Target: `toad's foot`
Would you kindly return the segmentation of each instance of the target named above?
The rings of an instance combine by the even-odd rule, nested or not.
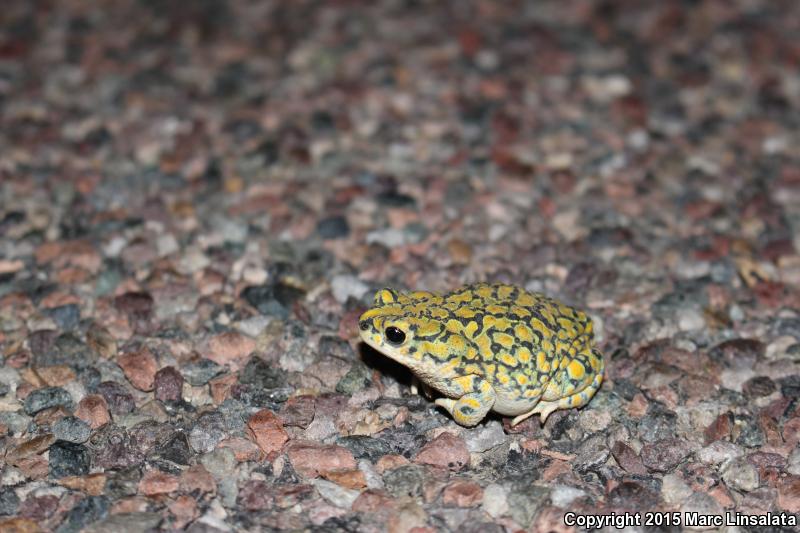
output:
[[[436,400],[435,404],[447,410],[458,424],[469,427],[474,426],[482,420],[493,406],[496,398],[495,390],[489,383],[479,376],[471,375],[453,379],[450,384],[453,391],[460,395],[457,400],[450,398],[440,398]]]

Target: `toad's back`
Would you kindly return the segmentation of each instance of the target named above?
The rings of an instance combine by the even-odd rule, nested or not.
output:
[[[481,284],[468,286],[429,301],[426,311],[433,319],[441,319],[447,314],[448,319],[460,322],[463,333],[478,347],[478,361],[463,368],[467,373],[477,370],[472,364],[482,365],[484,372],[479,373],[492,377],[502,387],[519,389],[520,396],[537,397],[542,393],[535,385],[545,383],[556,372],[581,350],[590,346],[593,338],[591,320],[582,312],[539,293],[532,293],[511,285],[489,285]],[[439,342],[447,342],[447,338],[441,338]],[[450,324],[449,330],[457,329]]]

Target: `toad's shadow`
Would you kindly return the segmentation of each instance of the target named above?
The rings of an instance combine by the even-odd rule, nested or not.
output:
[[[360,342],[358,346],[359,358],[367,367],[378,372],[382,378],[386,377],[406,387],[410,387],[414,378],[412,371],[408,368],[376,350],[364,342]],[[401,398],[402,402],[413,410],[421,410],[433,406],[433,400],[443,396],[439,391],[431,390],[431,398],[426,397],[422,390],[418,395],[411,394],[410,390],[406,389]],[[478,424],[482,425],[491,420],[502,421],[504,417],[490,410],[485,419]],[[445,409],[438,406],[434,409],[445,416],[450,418]],[[392,399],[393,403],[397,401]]]
[[[412,384],[413,374],[410,369],[388,357],[382,354],[364,342],[358,343],[359,359],[369,368],[377,371],[382,377],[387,376],[402,385],[409,386]]]

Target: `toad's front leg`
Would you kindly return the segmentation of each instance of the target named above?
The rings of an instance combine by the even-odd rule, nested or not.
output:
[[[496,398],[495,390],[488,382],[478,375],[469,375],[450,380],[450,392],[458,399],[446,398],[436,399],[435,404],[445,408],[459,425],[470,427],[474,426],[484,418],[494,405]]]

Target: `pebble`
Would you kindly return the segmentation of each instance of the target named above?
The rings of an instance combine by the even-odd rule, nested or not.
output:
[[[0,424],[5,425],[10,433],[12,437],[18,437],[27,430],[31,421],[31,418],[23,413],[19,412],[6,412],[0,411]]]
[[[693,492],[690,487],[686,484],[682,478],[675,474],[667,474],[662,479],[661,494],[664,501],[669,505],[678,505],[694,493]]]
[[[732,436],[735,443],[742,446],[752,448],[763,446],[765,442],[765,437],[763,432],[755,420],[751,417],[737,416],[734,422],[734,427],[732,431]]]
[[[190,467],[181,474],[179,481],[180,490],[189,493],[196,492],[200,494],[212,494],[216,492],[216,483],[213,477],[206,467],[201,464],[197,464]]]
[[[219,365],[210,359],[203,358],[200,358],[181,367],[182,375],[193,387],[199,387],[207,384],[212,379],[223,373],[225,371],[224,367]]]
[[[628,445],[621,441],[616,441],[611,449],[611,453],[619,466],[631,474],[644,475],[646,474],[646,470],[639,455]]]
[[[655,507],[659,502],[659,495],[654,491],[655,487],[652,488],[643,482],[629,480],[625,480],[611,490],[607,497],[607,501],[610,506],[627,510],[630,512],[635,509]]]
[[[67,514],[63,522],[57,530],[58,533],[78,533],[91,524],[101,521],[108,515],[110,507],[110,500],[105,496],[88,496],[76,504]]]
[[[243,431],[245,429],[248,410],[242,403],[234,399],[228,398],[219,406],[218,411],[222,414],[225,426],[229,431],[235,433]]]
[[[689,452],[688,444],[683,440],[676,438],[665,438],[643,446],[640,454],[643,465],[650,471],[661,472],[670,472],[679,464],[686,459]]]
[[[248,420],[247,425],[253,439],[261,450],[269,456],[269,455],[280,451],[289,438],[287,432],[283,429],[283,425],[280,419],[272,412],[267,409],[264,409],[252,415]]]
[[[234,324],[234,328],[241,333],[249,337],[256,338],[265,330],[273,319],[271,317],[259,316],[255,316],[239,321]]]
[[[587,495],[585,491],[566,485],[560,484],[553,486],[550,496],[551,503],[556,506],[566,509],[570,508],[574,501],[584,497]]]
[[[509,510],[508,513],[516,522],[526,528],[530,526],[534,518],[539,511],[546,503],[550,495],[550,490],[540,486],[527,483],[523,484],[516,484],[513,490],[509,491],[507,498]]]
[[[173,234],[167,234],[159,235],[156,241],[156,246],[159,257],[166,257],[180,250],[178,242]]]
[[[24,400],[24,409],[26,414],[30,415],[34,415],[39,412],[54,407],[63,407],[68,410],[72,410],[74,406],[73,398],[67,391],[60,387],[45,387],[31,392]]]
[[[612,413],[608,410],[595,409],[591,411],[585,410],[580,411],[578,417],[578,423],[581,428],[588,433],[595,433],[606,429],[613,421]]]
[[[29,495],[22,504],[19,511],[20,516],[33,519],[38,521],[42,521],[52,516],[58,507],[59,499],[56,495],[45,494],[41,496]]]
[[[766,357],[773,360],[788,359],[792,358],[791,354],[789,353],[790,347],[797,343],[797,337],[785,335],[777,338],[771,342],[766,346],[765,353]]]
[[[206,357],[212,361],[220,365],[230,364],[237,368],[237,363],[245,358],[255,350],[256,344],[254,340],[236,331],[229,331],[215,336],[209,340]]]
[[[33,344],[31,349],[34,355],[34,363],[36,367],[42,367],[62,365],[66,365],[82,367],[92,363],[96,358],[90,348],[79,338],[72,333],[64,333],[55,337],[51,344],[47,341],[43,344],[37,343],[39,348],[34,351]]]
[[[13,487],[2,487],[0,490],[0,516],[8,516],[16,514],[20,504],[20,500]]]
[[[745,458],[739,458],[728,463],[722,471],[722,478],[729,487],[746,492],[753,491],[759,487],[759,473],[755,466]]]
[[[303,291],[295,287],[281,283],[270,284],[250,286],[246,288],[241,292],[241,296],[254,308],[263,315],[272,316],[284,320],[288,318],[294,303],[304,296]]]
[[[728,441],[718,440],[701,449],[696,452],[697,459],[704,463],[716,465],[726,463],[743,454],[742,447]]]
[[[141,477],[141,472],[138,466],[121,469],[109,475],[106,482],[105,493],[112,499],[116,500],[131,496],[136,495],[138,491],[138,483]]]
[[[86,391],[90,393],[95,393],[98,385],[101,381],[101,374],[95,367],[86,367],[84,368],[79,368],[77,374],[78,378]]]
[[[94,452],[93,461],[94,466],[107,469],[122,469],[139,464],[144,459],[142,451],[132,437],[124,428],[112,424],[108,424],[94,433],[88,444]]]
[[[153,296],[146,292],[128,292],[117,296],[114,300],[114,304],[117,309],[123,313],[127,314],[132,320],[148,319],[152,313],[154,302]]]
[[[225,448],[217,448],[213,452],[203,455],[200,460],[202,464],[210,474],[214,477],[218,494],[221,496],[228,506],[234,505],[237,492],[237,478],[234,474],[236,470],[237,463],[233,451]]]
[[[704,439],[706,444],[723,439],[729,439],[732,427],[730,412],[726,412],[718,416],[704,431]]]
[[[138,491],[145,496],[153,496],[163,494],[169,494],[177,491],[179,485],[179,481],[178,477],[158,470],[150,470],[145,472],[140,481],[138,487]]]
[[[181,432],[176,432],[168,437],[163,437],[159,439],[157,444],[150,452],[147,457],[148,461],[154,462],[159,461],[166,461],[183,466],[188,466],[193,455],[186,435]]]
[[[577,456],[575,461],[583,467],[593,467],[604,463],[608,458],[610,454],[610,450],[607,445],[603,434],[590,437],[580,444],[577,450]]]
[[[84,397],[79,403],[74,415],[89,425],[90,429],[97,429],[110,422],[111,418],[105,398],[98,394],[92,394]]]
[[[374,462],[382,457],[391,453],[392,449],[391,445],[385,440],[373,436],[359,435],[350,435],[338,439],[337,444],[344,446],[352,452],[355,458],[368,460]]]
[[[245,242],[248,235],[248,225],[240,220],[219,216],[214,218],[213,223],[214,228],[222,235],[224,240],[228,242],[237,243]]]
[[[460,470],[469,464],[469,452],[463,439],[455,435],[445,432],[423,446],[414,458],[414,462],[424,464],[441,467],[456,471]]]
[[[116,415],[123,415],[132,412],[135,407],[134,399],[131,393],[122,385],[114,381],[104,381],[99,384],[96,392],[103,397],[111,414]]]
[[[311,482],[323,498],[334,506],[346,509],[350,509],[360,493],[356,490],[351,490],[343,487],[335,483],[321,479],[314,479]]]
[[[199,248],[191,246],[184,249],[182,257],[180,258],[178,267],[181,272],[187,274],[193,274],[201,271],[210,265],[210,260],[207,255],[202,252]]]
[[[67,387],[76,377],[75,372],[69,367],[65,365],[57,365],[55,366],[47,366],[36,369],[36,375],[47,385],[54,387]]]
[[[460,507],[474,507],[480,504],[483,500],[483,492],[479,484],[473,481],[463,480],[454,480],[445,487],[442,493],[442,501],[444,505]]]
[[[286,384],[286,377],[285,372],[261,358],[254,355],[247,363],[239,374],[239,379],[240,383],[254,386],[260,389],[266,389],[270,390],[283,388]]]
[[[326,479],[339,485],[351,489],[361,489],[367,486],[366,476],[361,467],[363,462],[359,462],[359,468],[355,469],[342,469],[329,471],[325,475]]]
[[[395,498],[405,498],[403,497],[417,498],[421,496],[425,479],[425,472],[422,466],[412,464],[408,464],[384,472],[383,477],[384,484],[388,493]]]
[[[58,420],[52,427],[53,434],[57,440],[65,441],[75,443],[83,443],[87,441],[91,435],[92,427],[81,419],[74,416],[67,416]]]
[[[756,376],[745,382],[742,387],[743,392],[747,397],[754,398],[758,398],[768,396],[776,390],[775,382],[767,376]]]
[[[340,393],[344,394],[351,395],[369,386],[371,383],[372,372],[367,365],[360,361],[355,361],[351,366],[347,373],[336,383],[335,390]]]
[[[336,301],[342,304],[346,303],[348,299],[352,298],[356,300],[360,300],[366,294],[369,289],[368,285],[360,280],[356,276],[350,275],[337,275],[332,278],[331,283],[331,289]]]
[[[237,504],[246,510],[254,512],[262,511],[269,509],[273,506],[273,492],[270,486],[266,482],[259,480],[249,480],[243,485],[238,494],[237,499]]]
[[[132,533],[146,533],[155,530],[163,519],[161,514],[153,512],[126,512],[128,513],[114,514],[109,516],[104,519],[90,524],[83,529],[83,533],[103,533],[107,532]]]
[[[790,454],[788,459],[787,472],[796,476],[800,476],[800,447],[796,446]]]
[[[474,429],[465,436],[465,441],[468,451],[472,453],[481,453],[501,445],[508,441],[508,436],[504,433],[503,428],[501,423],[493,420],[488,422],[483,426]]]
[[[399,248],[406,243],[406,235],[402,230],[394,228],[387,228],[387,229],[371,231],[366,236],[366,242],[369,244],[377,244],[389,249]]]
[[[45,451],[55,441],[55,437],[50,433],[46,433],[28,439],[9,450],[5,456],[7,461],[11,464],[19,464],[24,460]]]
[[[699,330],[705,327],[705,320],[700,310],[689,308],[679,312],[678,317],[678,328],[682,331],[692,331]]]
[[[792,376],[787,376],[779,379],[778,381],[782,395],[787,398],[791,398],[800,397],[800,375],[794,375]]]
[[[154,381],[155,399],[162,401],[177,401],[181,399],[183,384],[184,381],[181,372],[172,366],[167,366],[157,371],[154,377]]]
[[[346,218],[340,215],[335,215],[321,219],[317,224],[316,229],[318,235],[324,239],[339,239],[347,237],[350,232],[350,228]]]
[[[677,417],[674,412],[657,409],[659,410],[648,410],[648,412],[640,421],[638,427],[638,432],[642,440],[649,442],[653,442],[661,438],[665,435],[674,434]]]
[[[193,426],[189,433],[189,443],[193,450],[198,453],[207,453],[212,451],[228,434],[224,417],[219,411],[214,410],[203,413],[197,417]]]
[[[80,307],[76,304],[68,304],[48,309],[48,316],[53,319],[60,329],[64,331],[69,331],[75,329],[78,325],[80,321]]]
[[[104,327],[94,322],[88,330],[86,336],[88,347],[101,357],[105,359],[113,359],[117,354],[117,345],[116,341],[109,331]]]
[[[122,369],[126,377],[133,386],[142,391],[152,391],[154,387],[154,379],[158,368],[158,364],[152,352],[148,348],[144,347],[141,349],[121,355],[117,359],[117,363]]]
[[[49,448],[49,474],[51,478],[61,478],[69,476],[82,476],[88,474],[91,464],[91,460],[89,451],[84,445],[63,441],[57,441]]]
[[[724,509],[714,498],[707,494],[702,492],[694,492],[684,500],[680,508],[684,516],[688,513],[696,513],[699,515],[724,515]],[[694,530],[702,530],[707,528],[701,527],[687,526],[687,529]]]
[[[781,478],[777,484],[778,495],[777,500],[778,507],[790,513],[796,513],[800,512],[800,476],[790,475]]]
[[[254,461],[258,461],[262,458],[263,454],[258,445],[247,439],[239,437],[230,437],[220,442],[218,446],[221,448],[228,448],[233,451],[235,458],[238,462]]]
[[[80,491],[86,494],[95,496],[102,495],[105,489],[108,475],[102,473],[95,473],[87,476],[79,477],[80,476],[64,478],[59,481],[59,484],[72,490]]]
[[[287,456],[292,466],[297,473],[305,477],[313,478],[334,470],[356,468],[356,463],[352,453],[345,447],[334,445],[326,445],[311,441],[295,440],[290,443],[287,448]]]

